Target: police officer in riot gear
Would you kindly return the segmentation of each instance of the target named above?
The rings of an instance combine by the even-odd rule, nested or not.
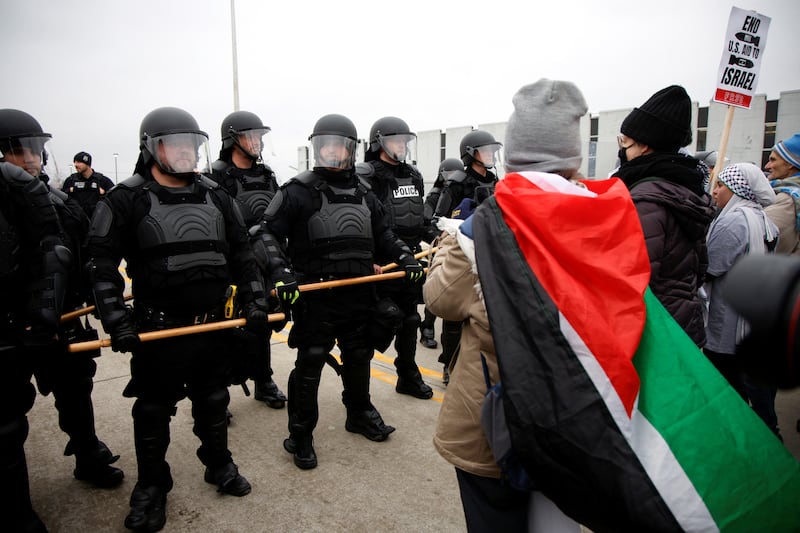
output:
[[[58,216],[43,183],[14,164],[0,161],[0,301],[0,430],[0,529],[7,531],[46,532],[46,528],[32,508],[24,444],[28,434],[27,413],[33,405],[36,393],[31,381],[37,350],[53,344],[62,310],[66,280],[71,259],[67,248],[63,246]],[[0,148],[4,156],[13,150],[23,150],[27,142],[38,142],[28,137]],[[28,145],[30,150],[41,153],[44,148],[39,141],[35,147]]]
[[[37,351],[34,372],[39,390],[45,395],[53,392],[59,417],[59,425],[70,437],[64,453],[76,457],[75,477],[103,488],[117,487],[124,478],[122,470],[109,465],[118,459],[96,435],[91,394],[96,367],[93,358],[100,356],[100,350],[72,354],[67,349],[67,343],[97,339],[96,330],[87,327],[77,318],[59,325],[59,341]],[[89,221],[80,205],[61,191],[47,186],[51,201],[56,209],[64,236],[64,243],[69,249],[72,259],[65,291],[64,310],[81,309],[91,297],[83,265],[86,258],[84,247]],[[41,178],[46,159],[45,144],[52,136],[44,132],[36,119],[23,111],[3,108],[0,112],[0,146],[4,160],[26,170],[35,177]]]
[[[374,441],[384,441],[395,429],[386,424],[370,400],[369,387],[373,342],[368,336],[368,324],[374,312],[374,287],[370,284],[349,285],[322,291],[298,292],[298,284],[373,274],[374,253],[394,258],[406,271],[409,278],[420,280],[425,273],[408,248],[389,228],[385,212],[380,202],[358,179],[354,172],[357,137],[356,128],[349,119],[341,115],[331,114],[318,119],[310,136],[315,164],[313,170],[303,172],[283,185],[267,209],[261,225],[260,242],[254,251],[268,261],[278,297],[283,304],[291,306],[294,324],[289,337],[289,345],[298,350],[295,367],[290,374],[288,392],[289,436],[284,442],[284,449],[293,454],[295,465],[303,469],[315,468],[317,463],[312,434],[318,419],[317,395],[322,369],[334,345],[339,345],[342,361],[341,375],[344,387],[342,399],[347,411],[346,429]]]
[[[451,217],[453,211],[461,202],[465,198],[472,198],[479,203],[484,199],[492,194],[497,178],[492,171],[498,159],[498,151],[502,148],[502,144],[496,140],[491,133],[480,130],[473,130],[462,138],[460,145],[460,152],[462,161],[465,168],[463,173],[455,173],[446,181],[437,205],[434,215],[439,216]]]
[[[267,206],[276,193],[278,186],[274,171],[262,161],[262,151],[270,128],[264,125],[258,116],[249,111],[237,111],[230,114],[222,121],[221,130],[222,146],[218,160],[212,164],[212,178],[237,200],[247,228],[251,228],[258,225]],[[287,399],[272,378],[271,357],[269,333],[264,336],[257,336],[244,332],[245,350],[254,352],[249,358],[252,378],[255,384],[254,396],[256,400],[265,402],[269,407],[276,409],[283,408]]]
[[[431,221],[434,217],[435,212],[442,190],[446,182],[462,180],[465,175],[463,162],[459,159],[455,158],[447,158],[440,163],[437,176],[433,186],[426,197],[425,202],[424,210],[426,220]],[[425,307],[424,313],[424,317],[420,325],[420,343],[427,348],[435,349],[438,345],[435,339],[435,322],[436,316]]]
[[[240,213],[232,198],[202,173],[208,171],[207,135],[200,130],[195,119],[183,109],[167,107],[151,111],[142,121],[140,131],[140,153],[134,176],[117,185],[97,206],[89,236],[94,297],[105,330],[110,333],[113,351],[131,352],[131,379],[122,394],[136,398],[132,411],[138,474],[124,526],[137,531],[158,531],[166,521],[166,495],[174,485],[166,458],[169,441],[169,424],[177,403],[186,396],[192,401],[193,430],[201,442],[196,455],[206,467],[204,478],[222,493],[243,497],[251,491],[250,483],[239,474],[228,447],[226,411],[228,403],[230,329],[140,343],[138,333],[217,321],[223,317],[226,292],[231,284],[236,284],[249,329],[265,334],[267,327],[265,294]],[[124,258],[135,298],[132,310],[123,301],[124,281],[117,268]]]
[[[464,164],[459,158],[447,158],[440,163],[437,176],[433,186],[426,197],[425,202],[425,216],[428,220],[433,219],[439,199],[446,183],[453,181],[462,181],[465,176],[464,168]]]
[[[454,211],[464,199],[472,199],[477,205],[493,193],[497,177],[492,171],[498,160],[498,153],[502,146],[488,131],[474,130],[462,138],[460,145],[460,153],[462,162],[465,167],[464,172],[455,172],[445,184],[435,210],[434,217],[452,217]],[[439,362],[443,363],[443,384],[449,383],[449,366],[460,340],[461,325],[457,322],[443,321],[441,338],[442,352],[439,357]]]
[[[371,128],[368,148],[365,155],[368,170],[363,177],[369,184],[388,214],[392,231],[402,239],[413,253],[421,251],[420,241],[432,242],[436,233],[424,215],[424,185],[422,175],[410,162],[416,141],[416,134],[411,132],[406,122],[399,118],[388,116],[377,120]],[[415,361],[416,336],[420,323],[420,318],[417,308],[422,301],[420,284],[408,284],[405,280],[391,280],[378,284],[378,294],[395,302],[404,316],[395,337],[397,379],[396,392],[428,400],[433,394],[431,387],[424,383]],[[383,264],[391,262],[389,258],[376,253],[377,262]]]

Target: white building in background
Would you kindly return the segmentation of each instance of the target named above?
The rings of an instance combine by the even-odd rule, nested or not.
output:
[[[756,95],[749,110],[737,108],[734,113],[733,122],[726,151],[726,158],[733,162],[753,162],[763,167],[775,143],[800,131],[800,90],[781,92],[777,100],[767,100],[766,95]],[[581,121],[581,134],[583,149],[583,160],[580,173],[589,178],[605,178],[617,165],[617,137],[621,123],[633,108],[588,113]],[[474,129],[486,130],[502,143],[505,137],[506,121],[473,126],[461,126],[417,132],[417,166],[422,173],[428,190],[435,180],[440,162],[449,157],[459,157],[459,145],[462,137]],[[692,152],[718,149],[722,136],[727,106],[713,102],[703,107],[694,101],[692,116],[693,131],[692,142],[687,148]],[[309,169],[310,149],[307,145],[297,149],[298,170]],[[363,140],[358,160],[363,160]],[[503,168],[498,168],[498,176],[503,177]]]

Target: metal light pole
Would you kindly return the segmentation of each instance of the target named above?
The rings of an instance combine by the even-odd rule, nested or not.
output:
[[[231,8],[231,21],[232,43],[233,82],[234,111],[239,111],[239,99],[238,76],[237,42],[235,20],[235,0],[231,0],[230,4]]]
[[[114,183],[117,184],[118,182],[118,160],[119,154],[117,153],[113,153],[115,169],[115,178]]]

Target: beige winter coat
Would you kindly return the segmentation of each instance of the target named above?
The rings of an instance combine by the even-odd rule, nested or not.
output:
[[[500,378],[485,307],[480,294],[479,279],[473,267],[474,259],[472,241],[461,234],[461,241],[467,253],[454,236],[448,235],[439,243],[439,250],[432,261],[423,290],[425,304],[437,316],[450,321],[465,321],[462,329],[460,350],[451,363],[450,380],[439,415],[433,443],[439,454],[446,460],[460,469],[479,476],[499,478],[500,472],[480,424],[480,412],[486,390],[486,385],[480,355],[482,351],[487,361],[491,380],[494,385]]]
[[[780,232],[776,252],[779,253],[800,255],[800,236],[796,229],[795,205],[792,197],[785,193],[778,193],[774,203],[764,208],[764,211],[767,215],[778,228]]]

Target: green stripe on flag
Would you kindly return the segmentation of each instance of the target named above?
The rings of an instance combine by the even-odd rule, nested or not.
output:
[[[721,531],[729,532],[778,531],[800,531],[800,465],[720,374],[668,313],[648,288],[645,297],[648,318],[634,362],[641,380],[641,386],[638,409],[667,443],[678,463],[674,468],[682,468],[709,510]]]

